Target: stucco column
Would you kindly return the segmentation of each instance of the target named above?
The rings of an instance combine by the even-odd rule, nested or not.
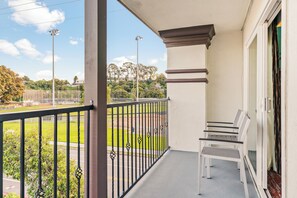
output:
[[[208,82],[207,77],[207,51],[214,33],[214,29],[213,25],[208,25],[206,26],[201,26],[161,31],[160,34],[167,47],[168,62],[167,79],[167,94],[170,98],[169,109],[169,144],[172,150],[191,151],[198,151],[198,141],[199,137],[203,137],[203,130],[205,129],[206,119],[206,87]]]
[[[94,109],[91,113],[90,134],[89,140],[90,142],[90,156],[89,179],[90,185],[87,187],[87,171],[84,172],[85,178],[85,193],[89,188],[89,194],[85,194],[85,197],[96,198],[103,198],[107,197],[107,115],[106,92],[106,70],[107,32],[107,0],[87,0],[85,3],[85,103],[89,104],[92,99],[94,105]],[[85,149],[85,167],[87,167],[87,149]],[[84,137],[88,137],[86,133]]]

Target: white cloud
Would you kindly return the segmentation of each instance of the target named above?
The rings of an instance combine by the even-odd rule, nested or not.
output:
[[[36,48],[29,40],[25,39],[21,39],[16,42],[15,41],[15,46],[25,55],[31,58],[37,58],[41,56],[42,56],[42,52],[41,54]]]
[[[83,38],[78,38],[70,37],[69,43],[72,45],[77,45],[80,43],[78,42],[83,42]]]
[[[157,59],[151,59],[149,62],[150,65],[155,65],[160,61]]]
[[[52,62],[52,57],[53,59],[52,54],[47,54],[47,56],[46,54],[42,60],[42,63],[47,64],[51,64]],[[59,61],[61,58],[59,56],[55,55],[55,62]]]
[[[31,25],[36,26],[38,31],[41,32],[45,32],[54,27],[58,24],[63,23],[65,19],[65,15],[64,12],[58,10],[54,10],[50,11],[48,7],[43,3],[39,2],[36,1],[38,0],[8,0],[8,6],[10,6],[13,11],[12,16],[11,15],[12,20],[21,25]],[[17,6],[21,4],[25,4],[21,6]]]
[[[36,78],[39,80],[48,80],[52,79],[52,71],[50,70],[43,70],[36,73]]]
[[[9,42],[5,40],[1,40],[0,38],[0,52],[2,52],[9,55],[13,56],[17,56],[21,54],[20,53],[18,49],[16,48],[14,44]]]
[[[134,55],[130,56],[128,56],[128,59],[135,61],[136,61],[136,58],[138,58]]]
[[[127,56],[123,56],[115,58],[110,62],[116,64],[118,66],[122,66],[124,63],[129,62],[135,63],[136,56],[132,56],[126,57]]]
[[[69,43],[72,45],[78,45],[78,41],[74,39],[70,39]]]

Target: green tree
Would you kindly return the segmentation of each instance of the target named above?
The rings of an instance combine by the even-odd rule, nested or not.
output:
[[[162,90],[159,89],[155,87],[151,87],[151,88],[147,90],[144,92],[143,93],[142,97],[145,98],[164,98],[165,96]]]
[[[114,90],[111,92],[112,97],[115,98],[129,98],[130,96],[130,95],[127,91],[122,88],[118,88]]]
[[[107,87],[107,104],[111,103],[111,91],[110,87]]]
[[[78,81],[78,77],[76,75],[73,80],[73,84],[74,84]]]
[[[79,85],[79,90],[81,91],[80,94],[80,104],[83,105],[85,100],[85,92],[84,85]]]
[[[23,79],[20,77],[14,72],[8,68],[2,65],[1,67],[0,65],[0,104],[11,102],[13,100],[15,100],[21,98],[24,92],[24,88]]]
[[[22,78],[24,82],[26,82],[30,81],[30,78],[27,76],[25,76]]]
[[[38,128],[36,125],[36,129],[34,132],[30,131],[26,131],[25,142],[25,179],[27,190],[28,195],[31,197],[36,197],[34,196],[38,188],[38,176],[39,178],[38,169],[38,163],[39,157],[38,153],[39,147],[39,141],[36,141],[36,137],[38,137]],[[20,162],[19,154],[20,146],[20,134],[14,131],[10,131],[5,128],[4,139],[3,143],[4,149],[3,160],[4,174],[18,180],[20,179],[20,170],[19,172]],[[49,144],[50,140],[50,137],[43,136],[42,143],[42,186],[44,193],[45,197],[53,197],[53,186],[54,182],[53,177],[53,163],[54,159],[53,150],[53,145]],[[66,159],[65,150],[59,148],[57,158],[58,156],[58,185],[57,183],[58,191],[58,197],[66,197]],[[77,192],[78,181],[75,175],[76,168],[76,164],[74,160],[70,160],[70,175],[71,187],[70,189],[71,197],[75,197]],[[81,192],[83,192],[83,176],[81,179]]]

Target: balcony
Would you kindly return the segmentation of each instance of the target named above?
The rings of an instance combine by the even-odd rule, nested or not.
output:
[[[1,178],[0,193],[5,195],[10,192],[14,192],[20,195],[20,197],[32,197],[34,192],[35,197],[70,197],[74,196],[81,197],[88,197],[89,193],[90,172],[90,142],[91,112],[94,108],[93,105],[78,107],[5,114],[0,115],[0,124],[1,144],[0,173]],[[168,99],[146,101],[114,104],[107,105],[107,147],[103,152],[107,151],[108,166],[106,167],[108,171],[108,197],[122,197],[128,193],[135,185],[156,163],[168,149]],[[20,157],[17,159],[11,159],[11,163],[15,164],[15,172],[11,173],[7,159],[13,154],[8,152],[13,148],[17,148],[12,152]],[[13,182],[18,186],[13,189],[5,188],[2,187],[7,185],[8,179],[14,179]],[[19,124],[19,130],[12,130],[11,127]],[[32,136],[39,143],[32,145]],[[66,143],[60,142],[63,135],[66,137]],[[32,188],[32,180],[39,183]],[[36,166],[32,165],[31,160],[36,161]],[[48,131],[51,134],[49,138],[44,136],[48,136]],[[13,139],[14,143],[7,143]],[[52,128],[44,127],[46,126],[52,126]],[[51,182],[47,181],[50,179],[54,180]],[[13,138],[9,137],[11,133]],[[62,161],[66,161],[65,165]]]
[[[27,136],[25,125],[32,119],[37,120],[36,148],[33,153],[37,158],[37,171],[32,174],[36,185],[33,190],[37,197],[47,197],[43,193],[46,188],[52,188],[49,197],[59,197],[60,193],[64,193],[62,197],[70,197],[70,191],[78,197],[199,197],[196,193],[197,139],[204,136],[203,130],[208,119],[229,119],[238,108],[253,112],[253,127],[248,150],[257,151],[252,154],[256,159],[256,167],[247,159],[248,186],[251,197],[267,197],[267,150],[264,121],[268,105],[266,98],[260,98],[264,93],[263,87],[266,80],[262,74],[266,66],[268,49],[266,45],[268,24],[282,8],[284,32],[282,47],[285,51],[282,58],[282,84],[284,89],[281,94],[282,98],[282,130],[280,135],[282,139],[282,176],[281,186],[284,197],[295,197],[296,193],[296,125],[296,109],[295,84],[296,56],[292,55],[296,50],[296,35],[291,33],[296,31],[296,0],[280,1],[275,0],[255,1],[227,1],[223,3],[218,0],[214,2],[165,0],[161,2],[154,0],[119,0],[125,6],[163,40],[167,47],[168,57],[168,95],[172,100],[151,101],[110,105],[106,105],[106,91],[107,13],[106,0],[85,0],[85,72],[86,80],[85,101],[94,101],[93,105],[70,109],[62,109],[4,115],[0,115],[0,142],[5,141],[5,123],[18,120],[20,131],[19,145],[10,151],[19,154],[17,167],[18,193],[23,197],[28,196],[26,162],[31,159],[26,158]],[[202,179],[202,197],[244,197],[243,188],[239,181],[239,172],[236,168],[236,164],[213,160],[212,179]],[[52,147],[51,156],[48,160],[53,165],[50,174],[53,182],[45,186],[42,159],[44,145]],[[43,132],[41,126],[47,122],[52,122],[52,144],[48,145],[42,140]],[[58,158],[60,152],[65,152],[66,169],[66,179],[61,182],[59,172],[60,168]],[[65,121],[66,145],[61,149],[58,137],[60,118]],[[3,153],[6,145],[2,143],[0,147],[0,178],[6,177],[3,164]],[[74,149],[69,141],[69,134],[77,133]],[[252,66],[261,72],[256,76],[248,69]],[[262,92],[259,96],[251,94],[250,85],[255,85],[255,93]],[[255,104],[257,108],[249,107],[251,99],[255,99]],[[5,191],[2,178],[0,186],[0,194]],[[76,126],[72,127],[71,119],[77,120]],[[80,141],[84,133],[84,146]],[[250,80],[250,74],[258,78]],[[259,37],[258,43],[252,41]],[[76,182],[69,182],[73,177]],[[62,185],[67,190],[61,191]]]
[[[107,135],[107,175],[108,197],[165,197],[197,197],[197,153],[170,150],[168,140],[170,133],[168,129],[168,99],[112,104],[107,105],[107,124],[108,128]],[[7,173],[7,167],[2,166],[7,147],[3,142],[9,130],[6,124],[17,121],[20,125],[20,144],[15,146],[19,155],[19,181],[14,181],[19,185],[14,191],[22,197],[32,197],[32,189],[37,197],[69,197],[73,196],[80,197],[90,197],[88,191],[92,190],[89,185],[91,172],[90,171],[90,132],[91,120],[90,113],[94,107],[90,105],[88,106],[18,113],[0,115],[1,153],[0,164],[2,181],[0,188],[2,194],[8,193],[7,189],[3,189],[3,179]],[[212,169],[212,179],[203,179],[202,186],[202,192],[204,197],[218,197],[218,193],[222,197],[244,197],[243,187],[239,179],[239,173],[235,163],[214,161]],[[27,123],[36,126],[36,139],[38,147],[29,147],[27,137],[31,133],[26,131]],[[44,173],[44,163],[50,163],[44,157],[44,147],[52,146],[52,153],[48,157],[52,159],[51,172]],[[53,142],[49,144],[44,141],[43,133],[45,132],[43,126],[53,124]],[[39,155],[30,157],[38,159],[38,166],[32,171],[28,166],[28,151]],[[257,197],[256,191],[247,169],[250,197]],[[77,143],[71,144],[71,134],[77,134]],[[32,179],[38,181],[34,189],[28,185]],[[61,134],[66,135],[66,142],[60,144],[59,140]],[[66,164],[61,166],[61,155],[65,155]],[[53,182],[43,181],[52,174]],[[65,175],[63,173],[58,169],[65,169]],[[65,128],[57,127],[61,125],[66,126]],[[77,127],[73,128],[73,121]],[[67,178],[63,180],[64,175]],[[28,186],[31,192],[28,192]]]

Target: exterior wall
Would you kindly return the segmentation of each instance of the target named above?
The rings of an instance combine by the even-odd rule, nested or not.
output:
[[[170,132],[169,139],[169,145],[173,150],[192,151],[198,151],[198,139],[203,136],[203,129],[205,129],[206,107],[206,83],[168,83],[167,92],[170,98],[169,109],[169,128]],[[193,69],[206,68],[206,55],[207,51],[205,45],[197,45],[195,46],[189,46],[168,48],[168,69]],[[167,76],[170,78],[194,78],[205,77],[205,74],[172,74]]]
[[[283,46],[283,56],[286,58],[283,58],[282,63],[285,67],[286,72],[282,72],[282,78],[286,79],[284,86],[283,108],[285,108],[285,114],[283,118],[283,128],[285,131],[285,137],[283,143],[286,145],[284,157],[286,159],[285,164],[283,171],[286,175],[285,179],[285,183],[284,190],[286,194],[284,197],[296,197],[297,175],[297,156],[296,154],[297,146],[296,142],[297,138],[297,105],[296,101],[297,95],[297,86],[296,79],[297,69],[296,65],[297,59],[297,25],[297,0],[288,0],[283,2],[283,27],[284,31],[283,34],[284,36],[283,41],[286,47]]]
[[[243,94],[243,56],[242,31],[236,31],[234,32],[229,32],[216,35],[213,39],[212,44],[209,49],[208,58],[208,69],[209,73],[208,77],[209,83],[207,86],[207,119],[212,120],[233,121],[236,111],[240,108],[242,108]]]

